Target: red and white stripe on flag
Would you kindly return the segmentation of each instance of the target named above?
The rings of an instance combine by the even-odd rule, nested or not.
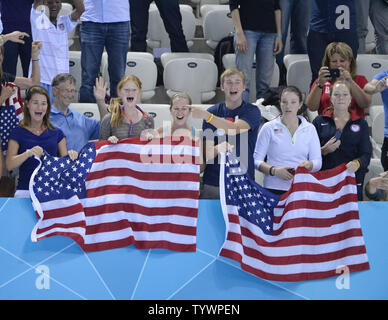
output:
[[[15,89],[15,93],[5,101],[4,105],[7,106],[14,105],[19,121],[21,121],[23,118],[23,101],[20,88],[13,83],[9,82],[7,82],[6,85]]]
[[[105,141],[96,142],[96,156],[85,181],[87,197],[80,200],[76,195],[70,198],[37,203],[33,201],[39,220],[32,233],[32,240],[36,241],[54,235],[68,236],[78,243],[84,251],[97,251],[118,248],[133,244],[138,248],[162,248],[177,251],[195,251],[199,190],[199,146],[189,138],[182,141],[171,141],[171,137],[163,139],[155,139],[151,141],[142,141],[138,138],[124,139],[113,145]]]
[[[350,272],[359,271],[369,269],[369,264],[359,219],[356,185],[354,175],[345,169],[345,164],[333,169],[309,174],[306,169],[298,168],[290,190],[282,196],[274,210],[273,235],[264,234],[260,227],[256,226],[240,216],[236,206],[222,204],[226,227],[226,238],[219,255],[238,261],[241,265],[242,269],[264,279],[276,281],[301,281],[338,276],[340,268],[347,267]]]

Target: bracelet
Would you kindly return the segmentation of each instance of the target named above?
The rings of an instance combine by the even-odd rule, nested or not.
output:
[[[274,176],[274,175],[273,171],[275,167],[273,166],[271,166],[269,170],[269,172],[270,176]]]
[[[32,60],[32,62],[35,62],[40,60],[38,59],[34,59],[36,60]]]
[[[214,114],[211,114],[210,118],[207,120],[206,119],[206,123],[210,123],[212,120],[214,116]]]
[[[280,37],[278,38],[283,39],[282,35],[280,34],[276,34],[276,37]]]
[[[323,89],[323,85],[322,85],[317,81],[316,85],[317,85],[318,88]]]
[[[359,160],[354,160],[357,164],[357,171],[360,167],[360,163]]]

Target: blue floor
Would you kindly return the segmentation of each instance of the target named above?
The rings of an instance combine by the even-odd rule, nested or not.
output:
[[[130,247],[100,252],[85,253],[70,239],[60,236],[51,237],[36,243],[31,242],[30,235],[37,220],[33,211],[30,200],[22,199],[0,198],[0,299],[97,299],[172,300],[202,300],[213,299],[230,300],[275,299],[279,300],[328,299],[388,299],[388,279],[385,275],[388,268],[388,237],[386,237],[388,222],[388,203],[380,202],[370,202],[360,203],[360,217],[371,269],[351,274],[348,284],[336,277],[328,279],[294,283],[272,282],[260,279],[240,269],[237,263],[229,259],[217,256],[225,235],[225,227],[219,202],[212,200],[200,200],[197,236],[197,251],[193,253],[178,253],[160,249],[140,250]],[[39,270],[44,270],[49,273],[49,277],[45,277]],[[338,285],[347,286],[339,290]]]

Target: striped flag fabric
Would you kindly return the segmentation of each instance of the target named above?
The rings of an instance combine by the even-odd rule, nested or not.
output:
[[[4,86],[15,88],[15,92],[12,96],[5,100],[4,104],[0,108],[0,126],[1,148],[5,156],[8,146],[9,135],[15,127],[19,125],[20,122],[23,118],[23,104],[21,95],[20,88],[13,83],[7,82]]]
[[[168,138],[143,141],[139,138],[122,139],[116,144],[111,144],[107,141],[91,142],[84,146],[75,162],[68,157],[58,158],[45,155],[31,177],[30,184],[30,192],[33,205],[39,219],[31,234],[32,241],[36,241],[55,235],[71,237],[85,251],[99,251],[123,247],[133,244],[140,249],[161,248],[177,251],[195,251],[199,190],[199,146],[190,139],[173,140]]]
[[[271,193],[244,175],[240,175],[239,161],[235,156],[228,154],[221,168],[220,181],[220,191],[221,205],[226,225],[226,238],[219,255],[235,260],[240,263],[242,269],[266,280],[279,281],[301,281],[326,278],[339,275],[344,270],[352,272],[370,269],[359,219],[356,184],[354,174],[348,171],[344,165],[329,170],[311,173],[304,168],[297,168],[290,190],[280,197]]]

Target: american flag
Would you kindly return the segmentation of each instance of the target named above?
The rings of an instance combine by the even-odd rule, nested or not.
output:
[[[123,139],[115,145],[105,141],[87,143],[81,151],[77,160],[72,162],[68,157],[59,158],[45,155],[30,179],[30,192],[33,205],[39,219],[31,235],[33,242],[56,234],[71,237],[85,251],[97,251],[122,247],[133,244],[138,248],[161,248],[177,251],[196,251],[196,232],[198,209],[199,185],[199,146],[188,139],[176,141],[168,138],[143,141],[139,138]]]
[[[15,93],[9,98],[8,98],[0,108],[0,127],[1,147],[4,155],[6,153],[8,146],[9,135],[15,127],[19,125],[20,122],[23,118],[23,106],[20,89],[15,84],[7,82],[5,86],[11,87],[15,89]]]
[[[298,168],[289,191],[280,197],[271,193],[244,175],[239,175],[239,159],[229,154],[221,167],[220,184],[221,205],[226,225],[226,238],[219,255],[235,260],[240,263],[242,269],[264,279],[276,281],[300,281],[325,278],[338,275],[340,268],[346,266],[350,272],[369,269],[369,264],[359,219],[358,210],[357,193],[354,175],[348,171],[344,165],[325,171],[310,173],[305,168]]]

